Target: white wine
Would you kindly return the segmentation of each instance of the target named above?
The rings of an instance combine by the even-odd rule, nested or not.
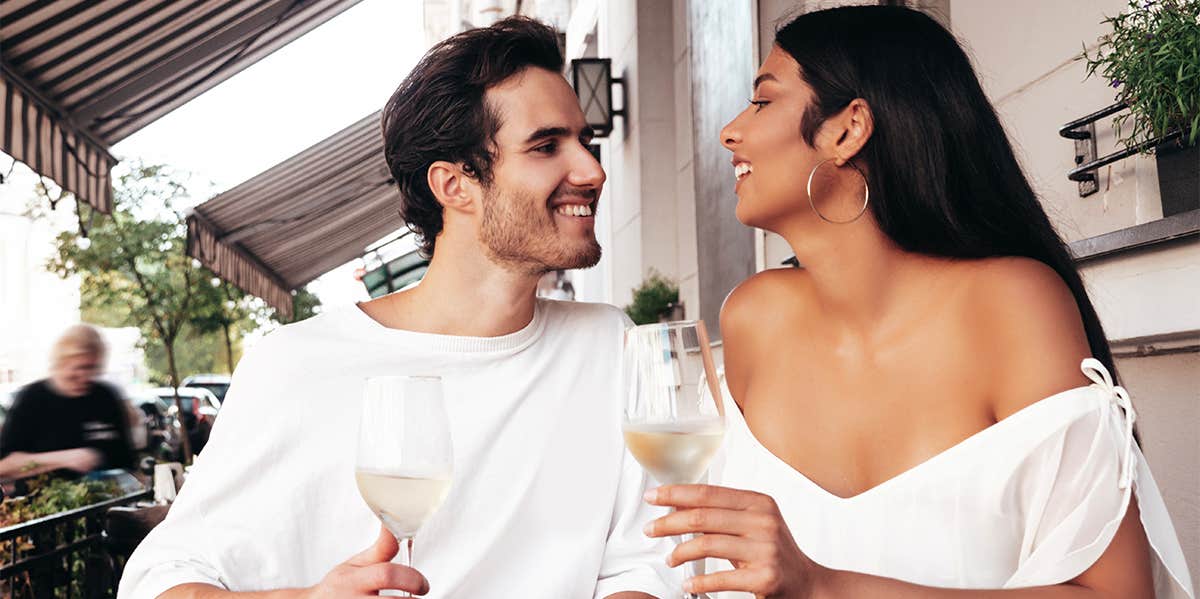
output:
[[[706,420],[689,422],[625,424],[623,428],[626,445],[638,462],[662,484],[689,484],[699,480],[722,441],[724,433],[723,425],[719,421]]]
[[[440,505],[449,491],[450,479],[448,475],[419,477],[363,470],[357,470],[355,474],[358,489],[371,510],[378,515],[390,532],[399,538],[410,538],[415,535],[422,525]]]

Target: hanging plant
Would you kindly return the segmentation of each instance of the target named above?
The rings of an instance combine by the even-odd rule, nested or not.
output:
[[[1200,135],[1200,0],[1133,0],[1126,11],[1102,21],[1112,27],[1112,32],[1101,37],[1094,54],[1085,49],[1080,58],[1086,61],[1088,76],[1103,76],[1116,91],[1116,100],[1128,104],[1129,110],[1115,117],[1114,122],[1118,138],[1128,148],[1180,132],[1185,145],[1195,145]]]

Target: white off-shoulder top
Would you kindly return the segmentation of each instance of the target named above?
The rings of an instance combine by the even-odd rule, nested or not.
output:
[[[1159,599],[1195,599],[1186,562],[1159,490],[1132,434],[1135,414],[1126,389],[1116,385],[1101,362],[1087,358],[1080,367],[1095,384],[1062,392],[1038,401],[910,469],[858,495],[844,498],[831,494],[766,449],[752,434],[727,389],[724,394],[727,423],[726,443],[710,470],[709,483],[768,494],[774,498],[801,550],[823,566],[893,578],[927,586],[970,589],[1006,589],[1062,583],[1071,580],[1091,566],[1107,548],[1127,510],[1131,496],[1136,497],[1142,523],[1153,552],[1156,593]],[[709,572],[732,568],[725,560],[709,560],[704,569]],[[744,596],[737,593],[723,593],[721,599]]]

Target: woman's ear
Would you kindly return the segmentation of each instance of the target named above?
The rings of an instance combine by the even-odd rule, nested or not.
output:
[[[874,124],[872,111],[866,101],[861,98],[855,98],[833,120],[839,124],[838,139],[833,148],[836,164],[840,167],[852,159],[860,152],[872,135]]]
[[[478,182],[475,178],[468,176],[461,165],[445,161],[434,161],[427,170],[427,182],[431,191],[440,204],[446,209],[464,212],[473,212],[476,200],[482,191]]]

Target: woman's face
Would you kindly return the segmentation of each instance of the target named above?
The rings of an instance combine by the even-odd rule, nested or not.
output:
[[[801,78],[799,65],[788,53],[776,46],[771,51],[757,73],[750,105],[721,130],[722,144],[733,153],[733,164],[738,200],[736,216],[743,224],[778,232],[785,221],[817,220],[810,207],[806,187],[810,173],[822,160],[834,157],[831,148],[837,141],[831,127],[824,125],[818,129],[812,148],[804,141],[801,131],[802,117],[815,98],[812,88]],[[842,195],[839,171],[831,161],[821,167],[813,183],[813,194],[823,215],[838,214],[840,206],[821,205],[826,199]]]

